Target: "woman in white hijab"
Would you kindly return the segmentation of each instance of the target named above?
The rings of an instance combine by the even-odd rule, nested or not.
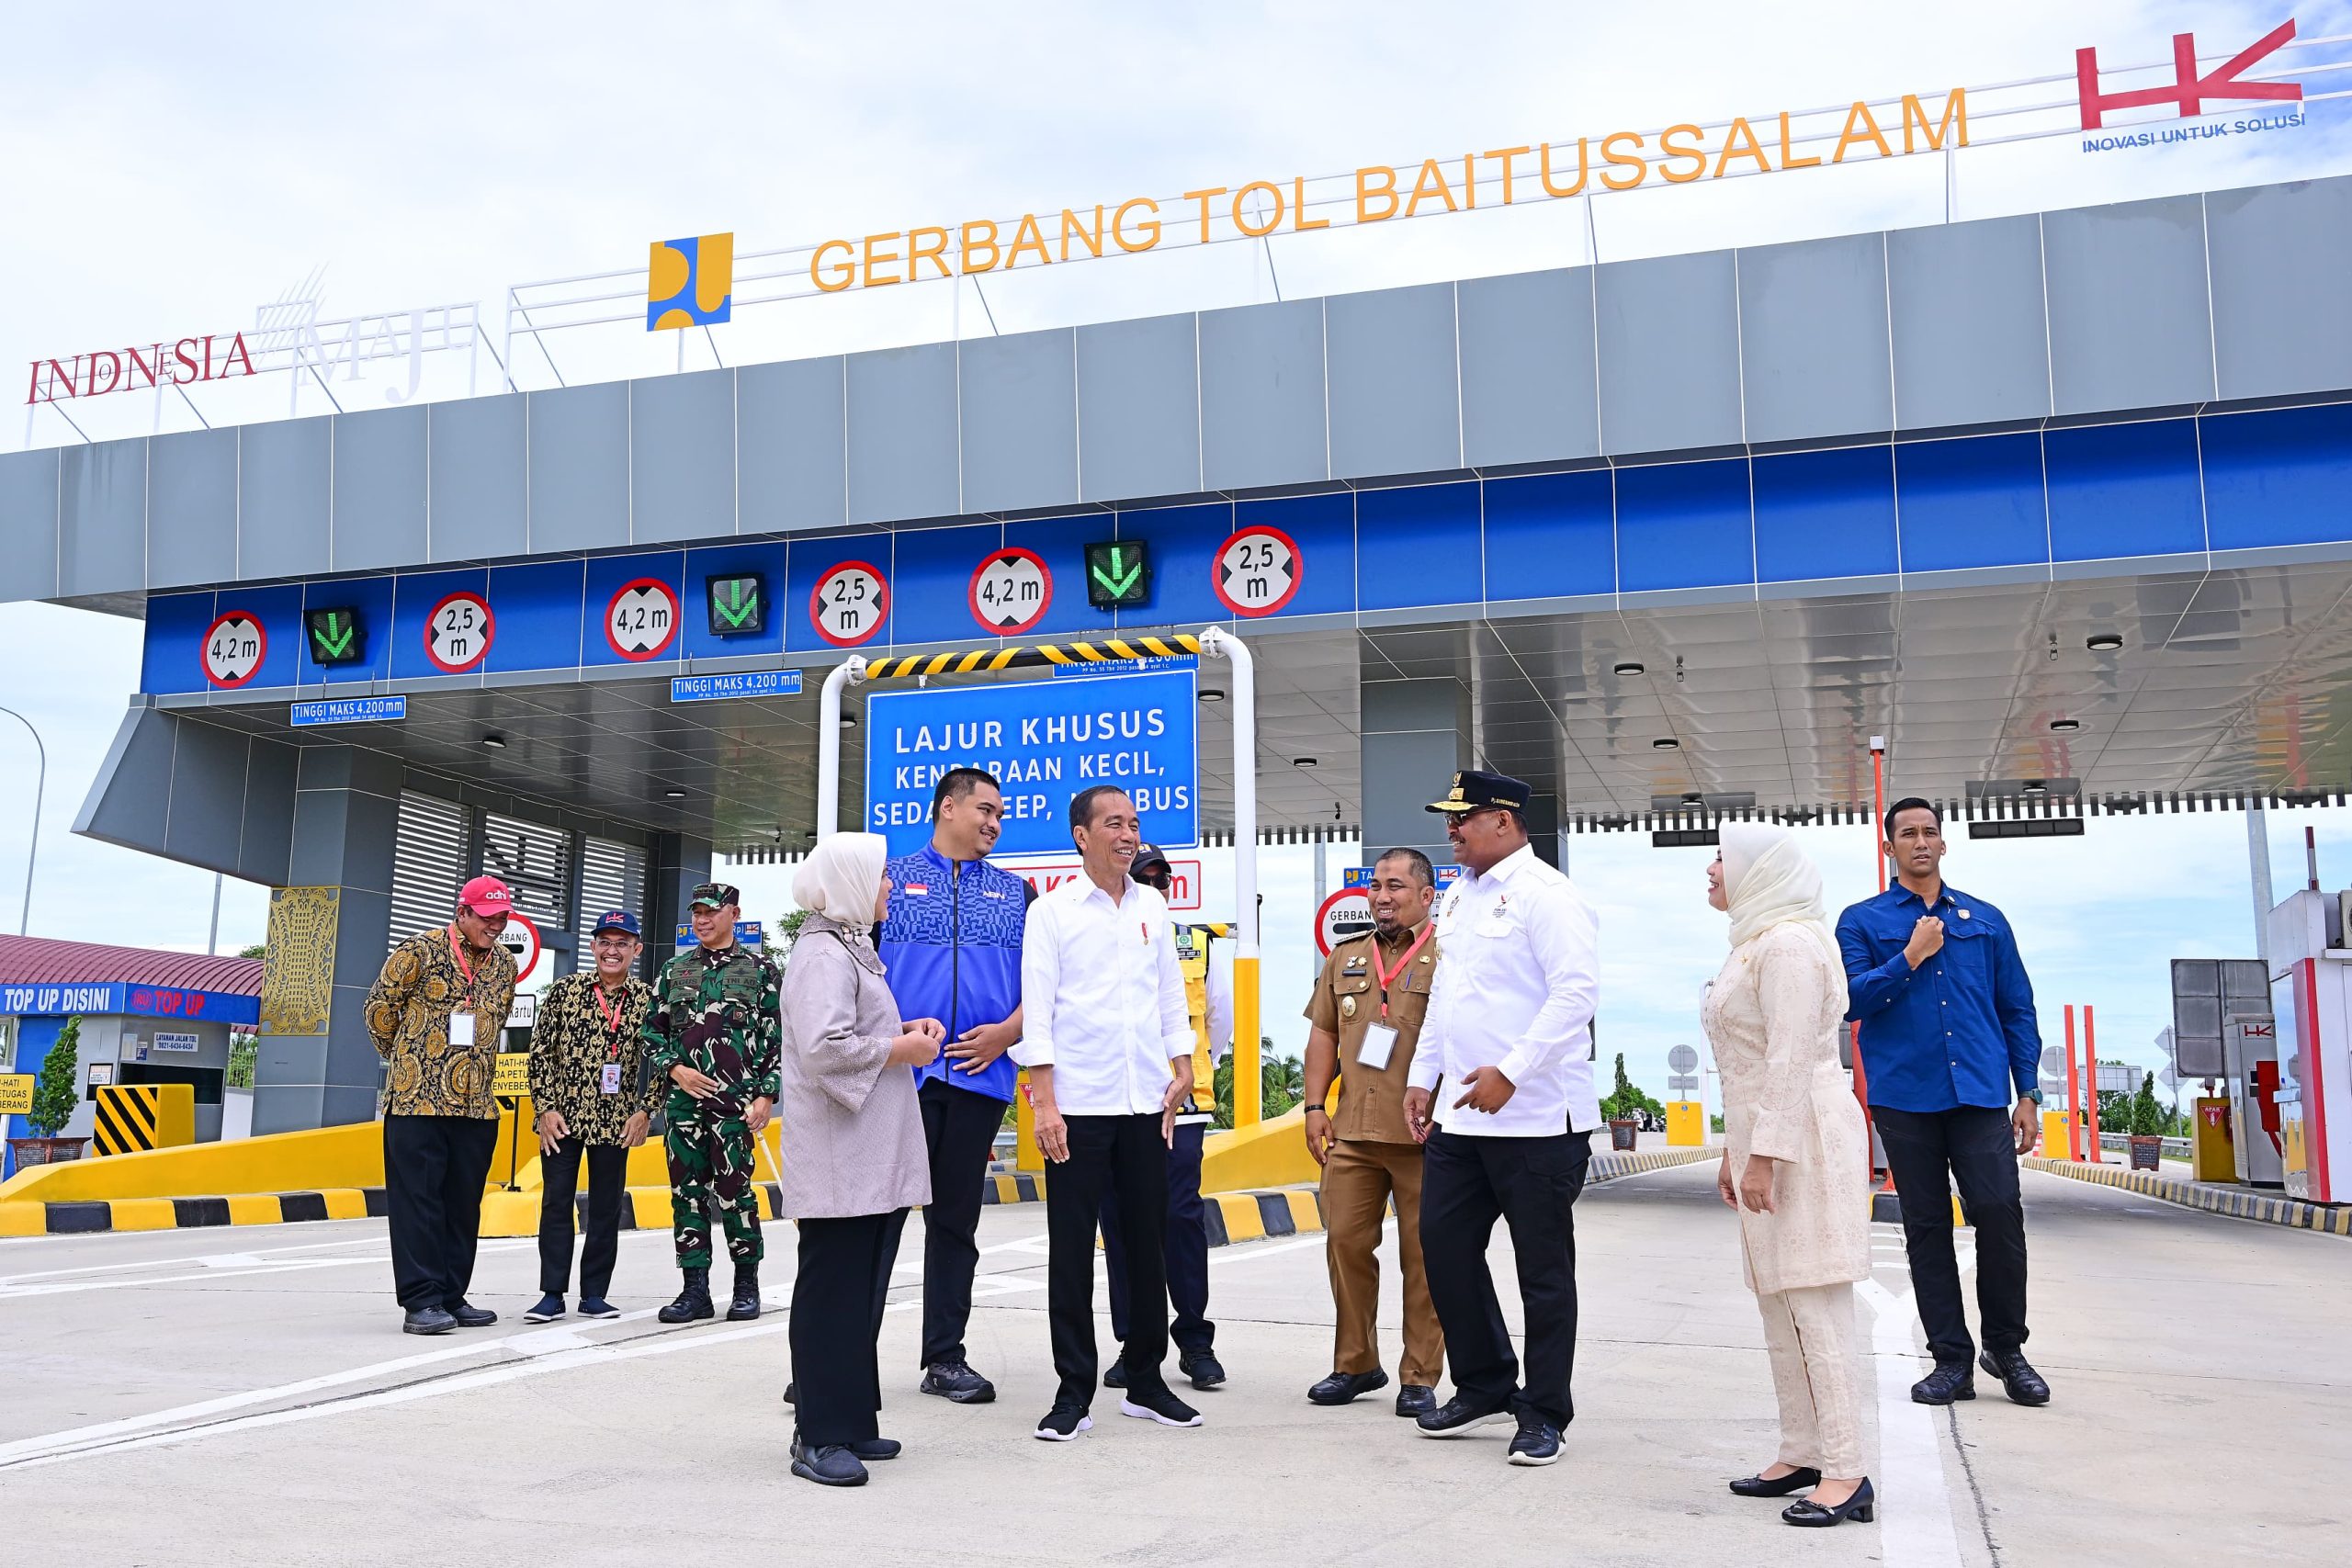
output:
[[[1873,1518],[1874,1494],[1863,1467],[1852,1283],[1868,1273],[1869,1179],[1863,1118],[1839,1062],[1838,1039],[1848,998],[1843,968],[1822,899],[1820,873],[1787,829],[1758,824],[1725,824],[1709,877],[1709,903],[1730,915],[1732,953],[1704,998],[1702,1018],[1722,1077],[1727,1147],[1716,1179],[1721,1195],[1738,1213],[1747,1281],[1758,1296],[1779,1404],[1781,1440],[1778,1462],[1729,1486],[1741,1496],[1779,1497],[1811,1487],[1811,1495],[1783,1510],[1789,1524],[1817,1527]]]
[[[929,1165],[912,1075],[905,1069],[934,1059],[945,1031],[937,1020],[901,1021],[873,942],[873,930],[888,908],[885,840],[870,833],[838,833],[820,840],[793,876],[792,897],[808,913],[790,951],[781,988],[780,1208],[797,1226],[798,1259],[790,1325],[796,1422],[791,1472],[827,1486],[860,1485],[868,1479],[864,1462],[896,1458],[901,1445],[879,1436],[878,1340],[884,1300],[909,1208],[930,1202]]]

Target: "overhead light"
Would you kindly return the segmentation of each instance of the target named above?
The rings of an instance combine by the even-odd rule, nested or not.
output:
[[[814,828],[805,832],[804,837],[808,840],[815,840],[819,836],[818,832]]]
[[[1679,740],[1671,737],[1656,738],[1651,743],[1653,749],[1663,750],[1671,750],[1679,749]]]
[[[2096,652],[2107,652],[2118,650],[2123,646],[2123,638],[2120,634],[2109,632],[2096,633],[2086,639],[2086,646],[2088,650]]]
[[[1703,795],[1696,793],[1686,793],[1680,796],[1680,804],[1685,807],[1699,807],[1703,806],[1705,802]]]
[[[1632,677],[1643,675],[1645,671],[1645,666],[1640,661],[1618,661],[1612,668],[1612,673],[1622,677]]]
[[[2082,728],[2080,720],[2069,718],[2061,718],[2051,720],[2049,728],[2052,732],[2068,733],[2078,731]]]
[[[1227,694],[1222,689],[1207,688],[1200,691],[1198,694],[1200,701],[1206,703],[1220,703],[1226,700]]]
[[[856,728],[860,720],[854,713],[844,711],[840,716],[840,723],[842,728]]]
[[[673,789],[664,790],[665,798],[675,800],[686,798],[686,792],[682,789]]]
[[[507,741],[502,735],[489,734],[481,737],[481,745],[494,750],[506,749]]]
[[[2027,795],[2043,795],[2048,793],[2049,789],[2048,784],[2041,780],[2025,780],[2021,785],[2021,793]]]
[[[1293,767],[1303,769],[1313,769],[1318,766],[1318,760],[1313,756],[1293,758],[1292,762]]]

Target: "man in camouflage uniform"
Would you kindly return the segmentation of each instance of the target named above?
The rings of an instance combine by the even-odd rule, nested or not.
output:
[[[673,957],[658,978],[643,1033],[651,1071],[667,1078],[665,1148],[672,1185],[674,1246],[685,1284],[679,1296],[657,1314],[662,1323],[680,1324],[715,1315],[707,1283],[712,1255],[707,1208],[717,1199],[736,1273],[729,1320],[756,1319],[761,1310],[757,1275],[763,1250],[753,1170],[755,1140],[769,1120],[779,1088],[781,1037],[778,965],[735,942],[740,895],[734,886],[706,882],[693,891],[689,915],[698,945]]]

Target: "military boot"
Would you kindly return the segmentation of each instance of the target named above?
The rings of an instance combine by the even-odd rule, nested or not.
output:
[[[755,1319],[761,1315],[762,1306],[758,1282],[758,1263],[754,1261],[739,1261],[736,1265],[733,1295],[727,1315],[729,1321],[743,1321]]]
[[[711,1318],[716,1312],[708,1289],[708,1267],[690,1267],[683,1269],[684,1287],[674,1301],[658,1311],[657,1317],[661,1323],[673,1325]]]

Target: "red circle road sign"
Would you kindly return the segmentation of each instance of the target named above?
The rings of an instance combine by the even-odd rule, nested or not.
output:
[[[880,570],[863,560],[843,560],[827,570],[816,582],[809,603],[809,616],[817,635],[834,646],[852,649],[876,637],[888,617],[888,589]]]
[[[518,912],[511,913],[507,923],[498,938],[499,944],[505,949],[516,963],[518,981],[528,977],[542,956],[543,945],[541,935],[534,923]]]
[[[215,687],[230,690],[246,685],[257,674],[266,658],[267,636],[259,617],[243,610],[223,613],[209,626],[199,653],[207,680]]]
[[[1255,525],[1237,531],[1220,547],[1212,567],[1212,586],[1219,600],[1237,615],[1253,617],[1275,614],[1289,603],[1303,581],[1304,558],[1295,539],[1282,529]]]
[[[681,608],[678,593],[670,584],[652,578],[640,578],[623,584],[609,600],[605,617],[605,631],[609,646],[623,659],[639,662],[656,658],[675,640],[680,625]]]
[[[1026,548],[1009,547],[989,553],[975,570],[967,586],[967,604],[977,622],[989,633],[999,636],[1022,636],[1035,627],[1043,619],[1053,599],[1052,573],[1041,557]]]
[[[1315,935],[1320,955],[1328,957],[1337,942],[1373,929],[1374,923],[1368,897],[1363,888],[1344,887],[1329,896],[1317,908],[1315,923]]]
[[[422,637],[428,660],[437,668],[449,673],[462,673],[480,666],[494,637],[494,619],[484,597],[470,591],[458,591],[437,601],[426,619]]]

